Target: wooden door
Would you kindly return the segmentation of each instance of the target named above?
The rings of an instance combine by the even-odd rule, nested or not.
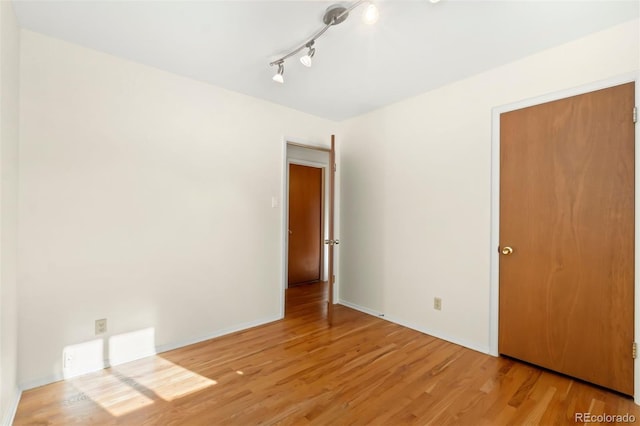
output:
[[[288,282],[289,286],[321,280],[322,221],[322,169],[300,165],[289,164],[289,233],[288,256]]]
[[[632,114],[634,103],[634,83],[623,85],[502,114],[500,118],[500,214],[499,343],[500,353],[585,380],[629,395],[633,394],[633,370],[632,347],[634,328],[634,128]]]

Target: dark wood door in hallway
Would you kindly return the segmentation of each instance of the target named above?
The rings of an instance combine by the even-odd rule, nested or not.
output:
[[[321,280],[322,238],[322,224],[323,216],[322,212],[323,200],[323,169],[319,168],[295,164],[289,164],[289,207],[288,252],[288,285],[292,286],[309,282]]]

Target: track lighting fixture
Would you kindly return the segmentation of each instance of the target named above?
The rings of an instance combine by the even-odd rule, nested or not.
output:
[[[273,81],[280,83],[284,83],[284,77],[283,79],[284,69],[284,63],[285,62],[281,61],[277,63],[278,67],[278,71],[277,72],[273,77]]]
[[[306,48],[307,46],[308,50],[307,54],[301,57],[300,60],[303,65],[307,67],[311,67],[312,63],[312,59],[315,53],[315,48],[312,47],[314,43],[314,41],[310,41],[312,42],[307,43]]]
[[[345,21],[349,15],[350,12],[358,6],[364,3],[369,3],[363,15],[363,19],[365,23],[372,24],[378,21],[379,13],[375,5],[369,0],[360,0],[355,2],[347,7],[337,4],[330,6],[326,11],[323,17],[323,22],[325,26],[309,39],[298,47],[285,55],[271,62],[270,66],[278,65],[278,72],[274,75],[273,80],[279,83],[283,83],[284,63],[285,60],[297,54],[305,48],[309,51],[299,59],[305,67],[311,67],[312,63],[312,59],[315,53],[314,42],[321,36],[332,26],[336,25]]]

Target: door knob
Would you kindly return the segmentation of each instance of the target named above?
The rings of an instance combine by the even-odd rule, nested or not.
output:
[[[504,255],[511,255],[513,253],[513,249],[510,247],[506,246],[501,249],[501,253]]]

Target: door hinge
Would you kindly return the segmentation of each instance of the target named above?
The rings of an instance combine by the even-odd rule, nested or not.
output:
[[[636,123],[637,123],[637,117],[638,113],[637,115],[638,110],[637,107],[634,106],[633,111],[633,122]]]
[[[335,162],[333,166],[333,171],[336,172],[337,172],[337,165]]]
[[[635,359],[637,358],[637,343],[635,342],[633,342],[632,347],[632,358]]]
[[[334,274],[332,277],[332,283],[335,283],[336,279],[336,277]]]

